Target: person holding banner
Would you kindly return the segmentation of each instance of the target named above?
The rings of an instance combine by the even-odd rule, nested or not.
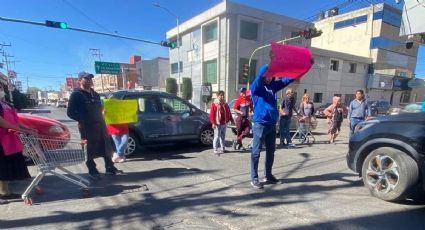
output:
[[[279,114],[277,107],[277,98],[276,93],[287,86],[295,80],[287,78],[281,78],[277,80],[272,76],[267,74],[268,66],[266,65],[262,65],[258,74],[250,87],[252,99],[254,107],[254,112],[253,119],[254,123],[253,128],[253,140],[250,166],[251,184],[254,188],[263,189],[263,184],[259,182],[258,173],[258,166],[260,155],[261,146],[264,141],[265,145],[266,153],[265,162],[265,177],[263,181],[265,183],[277,184],[278,180],[272,175],[272,169],[276,144],[276,124]],[[270,60],[273,61],[274,55],[273,51],[270,51]]]
[[[68,104],[67,113],[68,117],[78,122],[78,126],[81,138],[87,140],[87,158],[86,165],[88,169],[90,179],[97,181],[101,179],[99,171],[97,170],[94,158],[103,156],[105,164],[105,174],[110,175],[114,175],[124,173],[115,167],[111,158],[112,152],[112,147],[106,130],[106,126],[102,111],[103,109],[101,100],[99,94],[92,89],[93,84],[92,80],[94,76],[90,73],[82,72],[79,75],[80,88],[74,89],[70,97]]]

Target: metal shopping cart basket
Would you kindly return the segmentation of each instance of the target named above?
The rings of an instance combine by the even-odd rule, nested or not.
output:
[[[312,142],[313,143],[315,142],[315,138],[311,131],[313,130],[313,122],[315,122],[315,120],[310,117],[302,116],[298,116],[298,119],[296,120],[297,130],[294,134],[291,139],[294,143],[294,140],[298,140],[300,144],[301,143],[308,143]]]
[[[80,187],[86,196],[88,196],[88,189],[89,181],[74,173],[65,168],[66,167],[80,164],[86,161],[86,142],[79,140],[73,140],[39,136],[37,134],[17,133],[24,147],[23,154],[32,160],[37,168],[38,172],[37,175],[22,195],[22,198],[27,205],[32,205],[33,202],[29,195],[34,188],[37,193],[42,193],[42,189],[38,185],[45,175],[49,173],[57,176],[62,179],[70,182]],[[59,171],[66,173],[64,174],[57,171]]]

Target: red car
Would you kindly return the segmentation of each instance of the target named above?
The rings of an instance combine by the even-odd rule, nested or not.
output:
[[[56,141],[54,146],[47,147],[47,149],[52,149],[63,148],[68,142],[70,138],[70,132],[68,128],[62,123],[56,120],[49,118],[30,114],[24,113],[18,113],[19,122],[29,128],[36,129],[39,136],[43,138],[48,138],[46,139],[53,138],[60,141]]]

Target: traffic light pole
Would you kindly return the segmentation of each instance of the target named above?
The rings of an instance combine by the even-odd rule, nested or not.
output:
[[[101,32],[83,29],[81,28],[67,27],[66,30],[71,30],[76,31],[89,33],[102,35],[114,37],[119,38],[136,41],[153,44],[157,45],[161,45],[160,42],[156,42],[147,40],[130,37],[127,36],[123,36],[115,34]],[[43,26],[47,26],[45,22],[38,22],[25,20],[17,19],[10,18],[0,17],[0,20],[5,21],[15,22],[19,23],[23,23],[27,24]]]
[[[271,46],[271,44],[266,44],[268,45],[261,46],[255,49],[251,54],[250,59],[249,57],[248,68],[249,69],[248,73],[250,73],[251,65],[251,61],[253,56],[256,52],[260,50]],[[297,37],[293,37],[278,41],[276,42],[279,43],[283,43],[293,40],[301,38],[301,36],[295,36]]]

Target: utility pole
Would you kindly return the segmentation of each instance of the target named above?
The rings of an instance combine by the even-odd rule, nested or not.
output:
[[[11,80],[9,76],[9,62],[8,57],[14,57],[9,55],[4,51],[3,52],[3,47],[8,46],[9,46],[10,48],[11,44],[6,44],[2,43],[4,44],[0,44],[1,52],[4,58],[4,61],[6,65],[7,77],[7,84],[9,93],[9,97],[12,103],[13,101],[13,100],[11,92]]]
[[[91,51],[93,56],[98,57],[98,58],[101,63],[101,57],[102,55],[100,49],[92,48],[90,48],[89,51]],[[100,74],[101,80],[102,93],[105,92],[104,89],[103,77],[102,73]]]

